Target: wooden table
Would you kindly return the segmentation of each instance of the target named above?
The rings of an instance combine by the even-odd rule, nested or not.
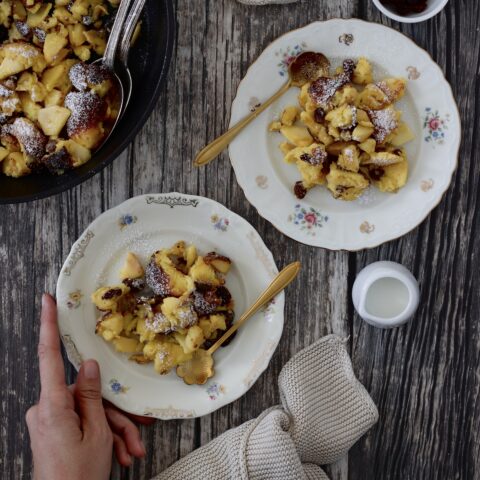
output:
[[[347,457],[329,469],[334,479],[480,479],[480,354],[479,301],[480,233],[478,184],[480,180],[480,62],[480,3],[474,0],[451,0],[445,11],[429,22],[412,26],[393,24],[432,54],[452,84],[461,111],[464,133],[459,166],[446,197],[421,226],[402,238],[375,249],[359,253],[333,252],[301,245],[281,235],[249,205],[237,183],[226,153],[206,169],[194,170],[191,159],[204,144],[225,130],[236,89],[248,66],[272,40],[285,32],[318,19],[355,17],[390,24],[367,0],[302,0],[297,4],[250,8],[231,0],[176,0],[177,35],[168,81],[157,108],[130,148],[103,172],[70,192],[29,204],[0,207],[0,348],[0,479],[29,478],[32,459],[23,415],[39,394],[36,351],[40,297],[43,290],[54,292],[58,273],[74,240],[98,214],[136,194],[176,191],[207,196],[222,203],[249,220],[260,233],[280,265],[299,259],[305,265],[295,286],[287,291],[284,334],[268,370],[245,396],[214,414],[195,420],[160,422],[142,432],[148,451],[148,461],[136,463],[127,473],[114,468],[113,478],[148,478],[185,454],[279,401],[276,379],[283,365],[295,352],[332,331],[349,338],[349,349],[356,373],[371,394],[381,412],[378,424],[356,444]],[[354,312],[349,293],[356,275],[363,266],[379,259],[395,260],[408,266],[421,281],[422,299],[418,314],[408,326],[385,332],[366,325]],[[73,380],[73,370],[68,366],[68,377]]]

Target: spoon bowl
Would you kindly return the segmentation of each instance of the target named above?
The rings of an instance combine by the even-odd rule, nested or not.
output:
[[[295,262],[290,264],[279,273],[265,290],[245,313],[241,316],[239,320],[235,323],[207,350],[199,349],[194,352],[190,360],[178,366],[176,371],[177,375],[183,379],[185,383],[189,385],[196,384],[205,384],[208,379],[214,375],[214,361],[212,356],[219,347],[224,343],[250,318],[262,307],[290,284],[297,276],[301,266],[300,262]]]
[[[197,155],[194,161],[194,166],[202,166],[208,164],[220,154],[243,129],[293,86],[300,87],[319,78],[328,74],[330,64],[327,58],[323,54],[314,52],[303,52],[297,56],[289,66],[289,80],[273,95],[253,112],[246,117],[233,127],[202,149]]]
[[[300,88],[307,83],[314,81],[320,77],[328,76],[330,67],[330,62],[322,53],[314,52],[303,52],[297,56],[289,66],[289,75],[291,86],[295,86]]]

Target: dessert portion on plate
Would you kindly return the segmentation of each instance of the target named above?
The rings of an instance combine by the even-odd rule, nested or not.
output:
[[[308,191],[316,186],[325,185],[335,199],[350,201],[357,199],[371,184],[384,192],[396,192],[405,185],[408,175],[408,162],[406,153],[402,146],[415,137],[407,124],[401,120],[402,112],[395,108],[395,103],[405,95],[406,80],[402,78],[387,78],[380,81],[374,81],[371,63],[363,57],[356,61],[348,59],[332,73],[304,85],[299,94],[299,106],[287,106],[279,118],[270,124],[269,131],[280,132],[286,140],[279,145],[287,163],[295,164],[303,178],[294,185],[294,192],[297,198],[304,198]]]
[[[36,0],[0,0],[0,168],[3,174],[12,177],[20,177],[38,171],[61,174],[86,162],[91,158],[91,154],[105,139],[118,116],[119,100],[115,81],[108,70],[99,65],[86,64],[103,55],[109,32],[119,0],[80,0],[47,2]]]
[[[213,252],[200,256],[194,245],[187,245],[182,240],[168,249],[159,250],[153,254],[145,269],[136,255],[130,251],[120,272],[120,284],[112,286],[102,286],[92,294],[92,301],[101,313],[96,326],[96,333],[108,342],[112,342],[117,351],[129,354],[131,360],[141,364],[153,363],[156,371],[161,374],[166,374],[173,368],[191,359],[193,352],[201,348],[208,348],[232,325],[234,317],[232,296],[225,285],[225,277],[231,268],[231,259]]]

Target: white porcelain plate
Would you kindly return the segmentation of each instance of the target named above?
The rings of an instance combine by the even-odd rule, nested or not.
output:
[[[267,366],[282,333],[284,300],[283,292],[260,313],[250,319],[228,346],[220,349],[215,355],[215,375],[205,386],[188,386],[173,372],[165,376],[158,375],[151,365],[139,365],[128,360],[128,356],[116,352],[113,347],[95,334],[97,313],[89,297],[100,285],[117,284],[119,271],[128,251],[133,251],[146,263],[153,252],[181,240],[194,243],[201,254],[214,250],[231,258],[233,266],[227,277],[227,285],[235,301],[235,313],[238,318],[266,287],[278,271],[271,254],[254,228],[245,220],[216,202],[205,198],[174,193],[141,196],[131,199],[99,216],[88,228],[74,245],[61,271],[57,286],[57,298],[61,335],[69,358],[78,370],[82,359],[93,358],[100,363],[103,396],[124,411],[165,419],[197,417],[210,413],[238,398],[246,392]]]
[[[461,133],[459,114],[449,85],[440,69],[426,52],[401,33],[381,25],[357,20],[331,20],[315,23],[283,35],[268,46],[248,71],[240,85],[232,107],[231,126],[236,123],[274,93],[287,79],[287,68],[292,59],[302,51],[316,51],[324,53],[335,66],[345,59],[365,56],[373,63],[375,80],[390,76],[401,76],[409,79],[406,97],[396,104],[416,135],[416,139],[407,145],[410,168],[409,181],[397,194],[387,194],[371,188],[355,202],[345,202],[333,199],[325,187],[312,189],[301,202],[293,195],[293,185],[301,177],[295,166],[285,164],[278,146],[282,139],[281,134],[268,132],[268,124],[277,117],[286,105],[297,104],[298,88],[293,88],[252,122],[230,145],[229,154],[239,183],[248,199],[264,217],[283,233],[296,240],[310,245],[332,249],[357,250],[376,246],[405,234],[422,222],[430,211],[438,204],[449,185],[456,166]]]

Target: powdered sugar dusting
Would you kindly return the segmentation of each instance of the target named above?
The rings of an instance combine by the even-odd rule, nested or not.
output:
[[[67,122],[67,132],[69,136],[71,136],[78,132],[86,129],[97,121],[101,115],[104,104],[103,100],[94,92],[71,92],[66,96],[64,104],[72,113]]]
[[[23,148],[26,154],[36,160],[40,160],[45,153],[45,148],[47,141],[46,137],[32,122],[25,118],[21,117],[16,119],[12,124],[4,125],[1,131],[5,134],[14,136]]]
[[[383,143],[388,135],[394,131],[397,128],[398,124],[396,117],[396,114],[393,108],[388,108],[381,110],[368,110],[367,112],[370,119],[374,126],[375,130],[373,134],[374,139],[379,143]]]
[[[356,203],[362,206],[368,206],[373,204],[377,202],[378,198],[378,192],[373,187],[369,186],[368,188],[364,190],[360,197],[357,198]]]
[[[0,96],[3,97],[11,97],[15,92],[5,87],[4,85],[0,84]]]

